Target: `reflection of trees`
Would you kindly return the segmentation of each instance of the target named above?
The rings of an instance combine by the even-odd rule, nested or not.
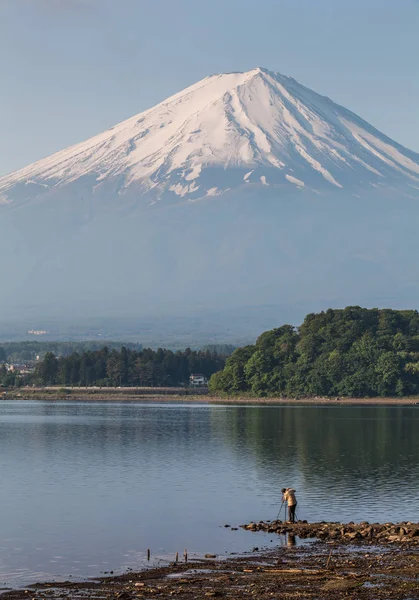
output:
[[[41,403],[36,405],[34,417],[21,422],[22,436],[16,437],[14,428],[3,428],[4,444],[21,444],[21,439],[25,439],[25,450],[39,455],[47,464],[52,456],[64,461],[84,464],[87,456],[92,466],[111,464],[135,464],[149,473],[160,472],[169,465],[191,477],[191,486],[194,477],[200,470],[211,469],[214,463],[224,464],[226,471],[245,473],[261,487],[280,489],[282,482],[300,484],[304,481],[311,490],[324,486],[337,487],[344,477],[346,486],[360,486],[367,480],[370,485],[382,480],[412,482],[412,489],[417,487],[415,480],[419,475],[419,438],[417,434],[419,415],[417,407],[392,407],[310,406],[306,407],[266,406],[183,406],[176,404],[151,404]],[[27,409],[22,405],[22,417]],[[136,462],[129,462],[134,455]]]
[[[36,414],[28,419],[25,441],[36,445],[37,451],[48,453],[58,453],[62,458],[74,456],[92,458],[93,454],[99,459],[108,460],[113,463],[134,453],[139,460],[151,463],[179,461],[197,460],[200,454],[210,454],[216,443],[212,435],[209,411],[204,407],[181,406],[174,404],[157,405],[153,403],[133,404],[108,402],[110,403],[69,403],[40,403],[36,405]],[[200,450],[195,452],[198,445]]]
[[[276,481],[279,474],[286,477],[297,470],[306,479],[314,480],[320,478],[325,485],[335,484],[342,474],[355,480],[354,484],[359,485],[359,478],[367,478],[370,482],[385,476],[392,477],[396,473],[399,478],[402,472],[409,478],[418,476],[419,444],[417,411],[411,407],[390,407],[386,406],[368,407],[276,407],[256,406],[252,407],[238,407],[233,410],[226,410],[223,421],[216,419],[217,426],[223,428],[225,441],[234,447],[240,455],[246,447],[247,456],[251,455],[265,478]]]

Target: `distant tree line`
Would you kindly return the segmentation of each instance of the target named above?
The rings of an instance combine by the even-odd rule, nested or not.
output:
[[[105,347],[98,351],[89,351],[81,353],[73,353],[68,356],[57,357],[51,352],[47,353],[42,361],[37,365],[33,378],[33,382],[40,385],[97,386],[177,386],[187,384],[192,373],[200,373],[209,378],[213,373],[223,368],[225,363],[225,357],[221,355],[207,351],[193,351],[189,349],[175,352],[161,348],[155,351],[151,349],[145,349],[138,351],[122,347],[120,351]]]
[[[125,343],[110,341],[83,341],[79,342],[75,341],[32,341],[9,342],[4,342],[0,343],[0,363],[5,362],[23,362],[35,360],[37,356],[43,357],[48,351],[58,356],[67,356],[76,352],[97,351],[105,346],[111,349],[121,350],[122,345],[129,349],[138,350],[142,350],[142,345],[135,343]]]
[[[279,395],[292,397],[299,396],[338,396],[359,397],[415,395],[419,393],[419,313],[413,310],[367,309],[355,306],[339,310],[328,310],[319,314],[309,314],[299,328],[287,325],[263,333],[254,344],[238,349],[227,359],[225,368],[212,376],[210,382],[211,392],[233,394],[247,393],[257,396]]]
[[[225,343],[219,343],[217,344],[209,344],[202,347],[202,350],[207,351],[225,356],[229,356],[236,350],[238,346],[236,345]]]

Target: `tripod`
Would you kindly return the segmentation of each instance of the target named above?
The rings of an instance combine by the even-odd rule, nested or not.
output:
[[[283,499],[279,510],[278,513],[276,520],[278,520],[282,509],[283,504],[284,506],[284,501]],[[286,514],[287,506],[285,503],[285,513],[284,518],[286,521]]]

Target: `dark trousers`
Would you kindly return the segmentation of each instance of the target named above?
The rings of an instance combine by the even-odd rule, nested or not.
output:
[[[295,522],[295,513],[297,504],[290,506],[288,506],[288,520],[293,523]]]

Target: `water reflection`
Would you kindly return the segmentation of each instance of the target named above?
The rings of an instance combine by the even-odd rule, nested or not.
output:
[[[419,442],[418,430],[419,412],[416,407],[346,407],[249,407],[227,412],[224,422],[226,439],[236,450],[239,460],[253,460],[264,486],[291,486],[297,488],[299,495],[299,513],[305,512],[304,518],[335,519],[419,519],[417,507]],[[216,415],[217,427],[221,427],[220,415]]]
[[[140,564],[149,546],[155,555],[171,555],[178,551],[221,553],[252,549],[255,535],[223,527],[227,523],[235,525],[252,520],[276,518],[281,504],[281,487],[297,488],[298,518],[312,520],[419,520],[417,504],[419,473],[418,407],[346,407],[195,406],[174,404],[52,403],[1,402],[0,409],[0,466],[2,475],[0,525],[2,533],[0,547],[0,583],[10,581],[10,573],[27,572],[87,575],[132,564],[132,557]],[[272,536],[258,538],[258,546],[269,543]]]

